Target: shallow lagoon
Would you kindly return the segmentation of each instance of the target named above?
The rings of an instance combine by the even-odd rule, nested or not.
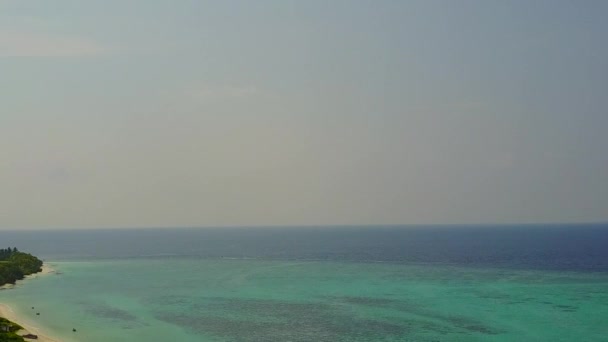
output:
[[[2,242],[40,256],[56,268],[57,273],[24,281],[14,289],[0,291],[0,302],[8,303],[28,320],[50,334],[69,341],[331,341],[604,341],[608,331],[608,225],[567,225],[559,226],[317,227],[117,230],[79,231],[1,232]]]
[[[164,341],[490,341],[534,340],[539,341],[599,341],[608,336],[608,276],[603,273],[589,273],[471,268],[423,264],[407,265],[376,263],[292,262],[249,260],[157,258],[151,259],[52,263],[59,273],[26,281],[14,289],[0,292],[0,299],[57,335],[83,341],[133,340]]]

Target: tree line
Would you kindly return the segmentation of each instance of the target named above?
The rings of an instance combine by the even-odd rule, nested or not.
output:
[[[14,284],[18,280],[22,279],[27,275],[35,273],[40,271],[43,263],[40,259],[28,253],[20,252],[16,247],[12,248],[11,247],[4,249],[0,249],[0,286],[9,283]]]

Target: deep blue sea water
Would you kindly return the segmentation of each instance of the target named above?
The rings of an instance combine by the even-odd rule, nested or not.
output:
[[[206,258],[231,258],[277,260],[318,260],[352,262],[422,263],[446,264],[477,267],[500,267],[528,269],[588,271],[608,271],[608,224],[573,224],[557,225],[398,226],[318,227],[294,227],[190,228],[99,230],[9,231],[0,233],[0,243],[9,246],[15,245],[34,254],[50,260],[84,260],[167,257]]]
[[[484,226],[425,226],[188,228],[105,230],[84,230],[0,232],[0,246],[15,246],[39,256],[55,267],[58,273],[25,281],[13,289],[0,291],[0,302],[7,303],[31,323],[66,341],[260,341],[608,341],[608,224],[574,225]],[[42,315],[35,315],[32,306]]]

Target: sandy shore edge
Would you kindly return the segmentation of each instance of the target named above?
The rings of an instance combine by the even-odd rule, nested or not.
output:
[[[19,335],[23,335],[29,333],[37,335],[38,339],[34,341],[49,342],[61,342],[60,340],[49,337],[36,326],[16,313],[9,305],[0,303],[0,316],[20,325],[26,330],[19,331]],[[31,275],[26,276],[24,280],[55,273],[55,270],[51,266],[46,263],[44,263],[42,267],[42,271]],[[9,289],[19,285],[20,279],[16,285],[10,284],[2,286],[3,289]]]

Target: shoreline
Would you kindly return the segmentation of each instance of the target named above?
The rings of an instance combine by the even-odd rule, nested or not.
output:
[[[48,342],[63,342],[61,340],[51,337],[29,320],[15,312],[12,307],[4,303],[0,303],[0,317],[3,317],[23,327],[24,329],[19,331],[17,335],[34,334],[39,337],[35,341]],[[51,266],[46,263],[43,263],[41,271],[27,276],[23,279],[16,282],[16,284],[6,284],[0,287],[3,290],[9,290],[19,285],[22,281],[52,274],[56,272]],[[25,340],[30,341],[30,338]]]

